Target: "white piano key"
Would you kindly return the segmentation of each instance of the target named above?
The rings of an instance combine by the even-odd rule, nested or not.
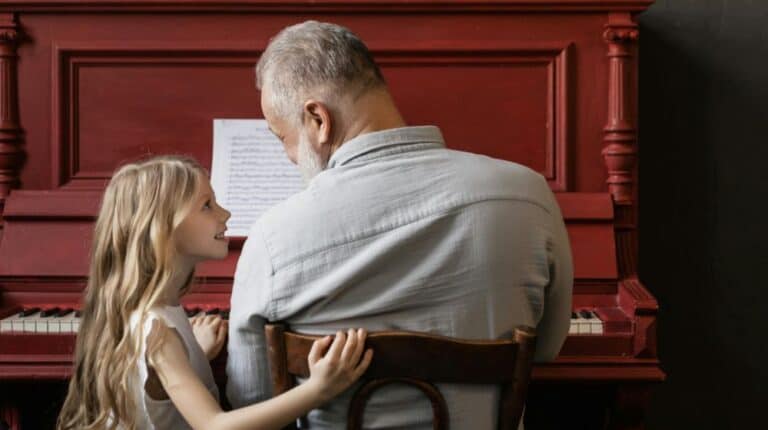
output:
[[[59,318],[59,333],[73,333],[73,323],[75,319],[74,314],[75,313],[71,313],[63,317]]]
[[[578,325],[577,318],[578,318],[575,312],[572,312],[570,322],[568,334],[578,334]]]
[[[13,331],[16,332],[23,332],[24,330],[24,319],[21,317],[16,316],[18,317],[12,321],[13,327]]]
[[[591,326],[588,321],[588,320],[579,315],[577,322],[578,322],[578,333],[581,334],[590,334],[591,332]]]
[[[590,311],[591,317],[589,320],[590,326],[590,330],[591,334],[604,334],[603,326],[602,322],[594,311]]]
[[[14,322],[18,320],[18,318],[17,313],[13,315],[5,318],[1,321],[0,322],[0,332],[4,332],[9,333],[15,331],[14,328]]]
[[[36,333],[50,333],[50,324],[54,318],[55,312],[59,312],[57,308],[51,309],[43,309],[36,323]]]
[[[590,310],[585,310],[581,310],[572,312],[569,329],[569,335],[600,335],[604,333],[603,323],[595,312]]]
[[[35,320],[35,332],[38,333],[47,333],[48,331],[48,322],[49,318],[40,316]]]
[[[75,316],[74,310],[70,308],[66,308],[60,311],[61,312],[67,311],[69,312],[62,316],[55,316],[49,323],[49,332],[58,333],[72,333],[72,322]]]
[[[61,318],[53,316],[49,318],[48,323],[48,333],[60,333],[60,322]]]
[[[51,333],[55,332],[56,318],[56,314],[61,310],[57,307],[52,308],[44,309],[41,313],[40,317],[37,322],[36,331],[38,333]]]
[[[32,314],[21,318],[23,322],[23,329],[20,331],[27,332],[36,332],[37,326],[37,321],[40,317],[40,313],[39,311]]]
[[[571,322],[568,328],[568,334],[595,334],[599,335],[604,333],[603,323],[594,311],[580,310],[579,311],[571,312]]]

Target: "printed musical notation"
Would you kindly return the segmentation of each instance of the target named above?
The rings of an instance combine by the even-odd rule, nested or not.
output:
[[[281,143],[270,131],[265,120],[214,119],[214,138],[211,183],[219,203],[231,212],[232,216],[228,222],[227,236],[247,236],[250,227],[263,212],[303,189],[305,184],[297,168],[288,160]]]

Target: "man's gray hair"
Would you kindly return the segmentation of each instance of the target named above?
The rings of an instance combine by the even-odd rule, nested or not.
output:
[[[340,95],[350,95],[356,98],[368,89],[386,85],[383,77],[365,44],[347,28],[335,24],[307,21],[284,29],[273,38],[257,63],[256,70],[257,87],[262,90],[266,84],[269,88],[271,100],[277,114],[294,124],[300,122],[303,102],[311,94],[327,103]]]

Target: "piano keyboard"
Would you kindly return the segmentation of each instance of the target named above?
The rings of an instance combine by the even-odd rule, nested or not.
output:
[[[80,322],[80,311],[72,308],[62,308],[55,307],[51,308],[26,308],[10,316],[0,320],[0,333],[78,333]],[[229,309],[192,307],[188,308],[184,307],[189,319],[202,313],[206,315],[214,314],[218,314],[227,320],[229,315]]]
[[[595,311],[585,309],[581,309],[572,312],[570,321],[569,334],[573,335],[592,334],[602,335],[604,331],[603,323]]]
[[[0,333],[77,333],[80,322],[80,311],[70,308],[27,308],[10,316],[0,320]],[[604,335],[604,324],[593,310],[582,309],[572,312],[570,321],[569,334],[574,335]],[[189,318],[193,317],[201,313],[208,314],[220,314],[227,320],[229,313],[229,309],[213,308],[205,309],[198,307],[184,308]]]

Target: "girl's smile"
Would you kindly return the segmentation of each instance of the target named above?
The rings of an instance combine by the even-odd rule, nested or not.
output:
[[[201,175],[197,192],[192,201],[192,205],[188,213],[177,229],[175,234],[179,257],[184,262],[192,265],[208,259],[223,259],[228,253],[228,246],[229,238],[224,235],[227,230],[226,222],[231,216],[230,212],[218,205],[215,196],[208,179]]]

